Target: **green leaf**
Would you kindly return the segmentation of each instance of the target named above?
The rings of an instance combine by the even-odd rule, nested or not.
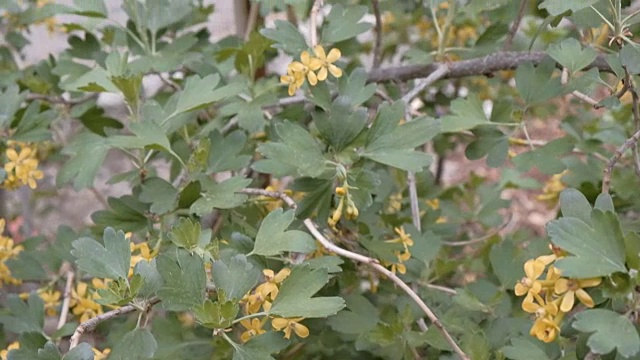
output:
[[[248,262],[246,256],[242,254],[238,254],[231,258],[227,263],[222,260],[218,260],[213,263],[212,272],[213,281],[217,288],[223,290],[227,298],[232,300],[236,300],[240,299],[256,285],[260,279],[261,273],[252,263]]]
[[[231,301],[220,302],[220,301],[213,302],[210,300],[206,300],[203,305],[194,307],[192,310],[197,321],[205,327],[212,329],[223,329],[231,326],[239,311],[239,307],[238,303]]]
[[[596,199],[594,206],[594,208],[604,211],[610,211],[614,212],[615,210],[612,197],[609,193],[600,193]]]
[[[367,84],[368,79],[368,75],[364,68],[359,67],[354,70],[347,76],[341,77],[339,83],[339,90],[340,96],[336,101],[341,100],[339,101],[347,103],[352,107],[358,106],[366,101],[373,96],[377,88],[375,84]]]
[[[469,144],[465,150],[466,157],[470,160],[478,160],[487,155],[487,165],[494,167],[499,167],[503,165],[507,158],[509,146],[508,136],[507,136],[499,129],[485,126],[477,128],[473,131],[477,138],[477,139]]]
[[[262,143],[258,145],[257,151],[274,162],[273,163],[262,160],[257,161],[252,167],[258,171],[281,175],[283,174],[274,167],[275,163],[280,163],[284,164],[296,174],[300,176],[305,176],[316,177],[323,173],[325,169],[325,161],[322,153],[312,136],[303,128],[290,122],[286,121],[283,123],[275,125],[276,132],[283,142],[276,142]]]
[[[213,102],[237,95],[242,89],[239,83],[233,83],[216,89],[221,77],[217,74],[211,74],[203,78],[197,75],[193,75],[187,79],[179,98],[174,111],[164,122],[176,115],[203,107]]]
[[[311,269],[324,268],[331,274],[336,273],[342,272],[342,268],[340,266],[345,262],[338,256],[334,256],[326,255],[307,260],[306,259],[304,263],[309,265]]]
[[[624,241],[619,221],[615,213],[609,211],[604,212],[595,208],[591,213],[590,225],[580,219],[570,217],[552,221],[547,224],[547,229],[551,242],[574,255],[557,260],[554,265],[561,270],[564,276],[570,277],[583,278],[606,276],[614,272],[626,272],[625,263]]]
[[[598,354],[607,354],[612,351],[617,349],[618,353],[627,358],[636,354],[640,351],[640,337],[637,330],[628,318],[628,317],[606,309],[591,309],[576,314],[572,327],[583,332],[593,333],[588,339],[587,344],[593,353]]]
[[[344,334],[353,334],[355,335],[364,334],[374,329],[376,325],[380,320],[378,313],[378,309],[364,297],[360,295],[350,295],[345,298],[346,305],[349,310],[340,311],[337,315],[327,318],[328,325],[334,330]]]
[[[571,74],[573,74],[583,69],[589,65],[595,60],[597,53],[594,49],[587,47],[583,49],[579,41],[573,38],[569,38],[558,44],[549,45],[548,54],[561,65],[569,70]]]
[[[106,133],[105,129],[109,128],[116,129],[122,129],[124,126],[120,121],[104,115],[104,109],[97,107],[92,107],[78,117],[79,119],[87,129],[100,136],[106,137]]]
[[[184,248],[188,250],[191,250],[198,247],[202,231],[200,223],[188,218],[181,217],[177,224],[173,226],[171,230],[168,234],[169,239],[178,247]]]
[[[109,142],[113,146],[121,148],[139,148],[137,149],[148,148],[164,151],[175,157],[178,161],[182,161],[180,157],[173,151],[169,140],[163,129],[156,123],[150,120],[142,122],[129,124],[129,128],[134,135],[135,136],[113,136],[109,138]]]
[[[200,216],[210,213],[214,208],[223,209],[230,209],[241,205],[247,200],[247,195],[236,193],[245,188],[251,183],[251,179],[247,179],[242,177],[234,177],[224,180],[223,182],[216,184],[214,183],[206,186],[202,195],[202,197],[192,204],[190,208],[190,212]]]
[[[76,257],[76,263],[79,268],[94,277],[112,279],[127,278],[130,266],[130,260],[131,256],[129,242],[126,238],[123,231],[116,232],[113,228],[108,227],[104,231],[103,236],[104,246],[95,240],[91,238],[84,237],[76,240],[72,243],[73,249],[71,253]]]
[[[578,190],[569,188],[571,189],[566,189],[561,192],[559,197],[562,214],[562,216],[567,218],[569,217],[578,218],[586,223],[590,223],[591,213],[592,209],[591,205],[585,196]]]
[[[360,22],[363,17],[367,12],[367,6],[348,6],[346,7],[340,4],[333,5],[329,14],[326,19],[329,22],[323,26],[322,33],[322,43],[333,43],[343,41],[354,37],[369,30],[372,25],[368,22]]]
[[[167,310],[174,311],[185,311],[195,306],[202,305],[205,299],[206,281],[206,277],[203,260],[200,256],[190,254],[187,250],[179,248],[160,255],[157,259],[157,269],[164,281],[164,286],[157,291],[158,298],[162,299],[162,304]]]
[[[26,99],[27,93],[25,92],[20,93],[20,88],[15,84],[11,84],[4,92],[0,91],[0,128],[4,128],[6,124],[10,124],[15,114],[20,108],[20,106],[25,99]]]
[[[22,251],[17,256],[7,259],[4,263],[8,266],[11,271],[11,277],[22,280],[41,281],[48,280],[49,276],[45,270],[44,270],[42,261],[45,254],[38,251]]]
[[[511,345],[503,347],[501,351],[508,359],[517,360],[527,360],[534,359],[547,360],[551,360],[548,356],[544,351],[544,350],[537,346],[527,339],[519,338],[512,338],[511,341]]]
[[[4,326],[4,330],[17,334],[32,332],[42,332],[44,323],[45,312],[44,311],[44,302],[37,293],[31,292],[26,303],[22,301],[18,295],[12,294],[8,294],[6,301],[6,309],[8,309],[10,315],[0,315],[0,321]]]
[[[432,161],[432,157],[428,154],[422,152],[411,150],[390,150],[386,151],[379,151],[364,153],[363,156],[377,162],[404,170],[417,172],[430,165]]]
[[[84,342],[79,344],[63,356],[61,360],[94,360],[94,353],[92,349],[92,346]]]
[[[283,338],[280,333],[272,332],[269,332],[253,337],[246,343],[241,345],[231,342],[231,344],[234,348],[234,353],[233,360],[275,360],[270,354],[276,353],[284,349],[290,344],[289,340]]]
[[[524,275],[522,268],[523,260],[525,260],[521,250],[510,241],[503,241],[493,245],[490,250],[489,257],[492,269],[504,289],[512,289],[515,285]]]
[[[93,186],[94,179],[108,152],[110,147],[107,139],[89,132],[84,132],[77,136],[69,145],[64,148],[63,153],[72,155],[72,158],[65,162],[65,163],[59,171],[56,180],[56,184],[60,186],[73,180],[73,185],[76,190]]]
[[[126,232],[139,230],[147,228],[150,224],[149,220],[145,215],[149,208],[147,205],[139,201],[139,199],[131,195],[126,195],[119,198],[108,198],[109,210],[101,210],[94,212],[91,216],[92,220],[99,226],[114,226]]]
[[[414,241],[414,245],[410,249],[413,258],[420,260],[426,265],[436,258],[442,246],[441,238],[432,231],[429,230],[422,234],[412,225],[405,227]]]
[[[141,328],[136,328],[125,334],[114,346],[109,356],[109,360],[146,360],[152,358],[158,348],[158,344],[152,333],[149,330]]]
[[[311,236],[305,232],[297,230],[286,230],[294,220],[295,210],[289,210],[284,213],[281,207],[269,213],[264,219],[261,224],[256,237],[254,248],[249,255],[256,255],[269,256],[278,255],[284,252],[291,252],[308,253],[316,249],[315,242]]]
[[[317,112],[313,113],[314,122],[322,135],[334,148],[337,153],[342,150],[355,139],[365,126],[367,119],[367,112],[365,108],[361,108],[351,111],[349,106],[340,102],[338,98],[332,105],[330,111],[326,112]]]
[[[594,4],[599,0],[544,0],[539,6],[540,9],[546,9],[550,15],[555,16],[560,15],[570,10],[575,12],[588,7]]]
[[[81,0],[74,0],[74,4],[76,7],[74,14],[92,17],[96,17],[107,18],[108,12],[103,0],[85,1]]]
[[[637,46],[629,45],[630,46],[625,46],[620,50],[619,55],[620,61],[622,65],[626,68],[630,75],[635,75],[640,74],[640,50]]]
[[[237,170],[247,166],[251,159],[251,155],[240,155],[247,142],[247,136],[243,131],[239,130],[229,133],[224,139],[221,134],[216,130],[211,133],[209,137],[211,141],[211,147],[209,152],[208,165],[208,173],[215,173],[232,170]]]
[[[150,177],[145,179],[141,185],[141,191],[139,197],[140,201],[146,203],[150,203],[150,211],[159,215],[164,214],[175,209],[177,204],[178,190],[170,183],[159,177]]]
[[[477,126],[490,124],[490,121],[485,113],[481,102],[475,95],[471,95],[466,99],[459,98],[453,101],[450,110],[453,115],[447,115],[441,119],[442,132],[458,132],[475,128]]]
[[[291,273],[282,284],[278,295],[269,311],[270,315],[276,315],[287,318],[292,317],[319,318],[334,315],[344,307],[345,303],[343,299],[339,297],[311,297],[316,293],[329,281],[328,271],[324,268],[320,268],[311,270],[309,266],[299,266],[292,269]]]
[[[568,138],[559,138],[549,142],[540,148],[520,154],[512,159],[512,161],[520,172],[526,172],[535,166],[542,172],[547,175],[559,174],[566,169],[566,166],[560,158],[571,151],[574,147]]]
[[[300,32],[290,22],[281,20],[275,20],[275,28],[264,28],[260,30],[260,34],[277,42],[272,46],[275,48],[281,49],[290,55],[297,56],[303,51],[309,49],[304,38]]]
[[[58,348],[53,342],[49,341],[48,341],[43,348],[39,349],[38,352],[37,360],[58,360],[62,359],[62,356],[59,349]]]
[[[144,280],[141,288],[139,289],[138,294],[143,297],[148,298],[154,297],[156,293],[163,285],[163,280],[161,274],[158,272],[156,259],[152,259],[151,261],[140,261],[135,265],[134,270],[134,274],[139,275]]]
[[[37,142],[51,139],[51,132],[49,129],[50,124],[57,116],[55,112],[51,110],[40,112],[40,103],[36,101],[30,104],[20,118],[15,128],[15,131],[12,137],[12,140],[27,142]]]
[[[552,61],[545,61],[535,67],[530,63],[521,64],[517,69],[515,74],[516,86],[517,89],[525,103],[529,106],[546,101],[560,94],[562,89],[560,77],[553,77],[552,74],[555,68],[555,63]]]

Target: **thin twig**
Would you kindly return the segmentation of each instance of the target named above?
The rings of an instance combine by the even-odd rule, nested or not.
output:
[[[94,99],[98,97],[99,93],[92,93],[76,98],[66,99],[62,96],[52,96],[41,94],[35,93],[31,93],[27,95],[26,100],[31,101],[36,100],[40,100],[48,102],[54,104],[63,104],[69,106],[76,105]]]
[[[375,33],[375,40],[373,58],[373,63],[372,68],[375,69],[379,67],[381,61],[382,53],[382,23],[379,5],[379,0],[371,0],[374,15],[376,20],[374,29]]]
[[[638,94],[633,84],[633,81],[627,70],[625,69],[626,76],[625,87],[631,92],[632,98],[632,112],[634,120],[634,126],[636,131],[640,129],[640,114],[639,103],[640,103]],[[636,175],[640,177],[640,156],[638,150],[638,144],[636,143],[633,148],[634,166],[635,171]]]
[[[511,47],[516,34],[520,26],[527,4],[527,0],[522,0],[519,7],[517,15],[510,29],[503,45],[502,51],[508,51]]]
[[[249,40],[249,38],[254,29],[257,22],[258,17],[259,13],[260,3],[255,1],[252,1],[250,6],[248,18],[244,33],[244,39],[245,41]]]
[[[412,99],[416,97],[419,93],[432,84],[441,79],[447,75],[449,71],[449,65],[446,63],[444,63],[439,65],[437,69],[431,73],[423,80],[419,80],[417,84],[406,94],[402,97],[402,101],[408,106]]]
[[[57,329],[61,328],[65,325],[67,318],[69,310],[69,306],[71,298],[72,289],[74,276],[75,275],[73,271],[67,271],[66,282],[64,290],[62,306],[60,315],[59,320],[57,325]]]
[[[609,191],[612,173],[613,168],[620,159],[624,153],[629,149],[635,146],[640,139],[640,130],[638,130],[629,138],[625,142],[622,146],[615,150],[615,154],[610,158],[608,163],[604,170],[602,189],[602,193],[608,193]]]
[[[410,204],[413,224],[420,233],[421,231],[421,224],[419,204],[417,192],[416,180],[415,173],[410,170],[407,174],[407,183],[409,190]]]
[[[122,307],[99,315],[80,324],[79,325],[70,339],[69,351],[75,347],[79,344],[81,337],[84,333],[94,330],[99,324],[107,320],[136,311],[138,309],[132,305],[127,305]],[[160,302],[160,300],[156,298],[149,301],[148,307],[151,307]]]
[[[106,208],[108,208],[110,207],[107,200],[105,198],[95,187],[90,187],[89,189],[93,194],[98,201]]]
[[[323,0],[315,0],[310,13],[310,30],[309,28],[311,47],[313,48],[318,44],[317,35],[317,17],[323,3]]]
[[[599,102],[595,100],[587,95],[579,91],[575,90],[571,94],[578,99],[591,105],[595,108],[597,109],[600,107]],[[561,76],[561,84],[563,85],[567,85],[569,75],[568,70],[565,66],[562,71]]]
[[[508,225],[512,222],[513,218],[513,214],[510,214],[508,219],[498,228],[480,237],[473,239],[461,241],[442,241],[442,245],[454,247],[464,246],[471,245],[482,242],[498,234],[503,230],[508,227]]]
[[[441,333],[457,355],[464,360],[470,359],[459,346],[443,325],[441,321],[411,287],[402,280],[394,273],[381,265],[377,259],[372,258],[346,250],[334,244],[321,233],[311,219],[307,218],[303,222],[314,237],[327,250],[343,257],[371,266],[375,271],[388,278],[403,290],[418,306],[422,310]],[[293,199],[284,193],[269,191],[263,189],[247,188],[240,191],[243,193],[251,195],[258,195],[282,199],[287,205],[294,209],[298,206]]]
[[[443,286],[432,284],[423,284],[422,286],[426,287],[430,289],[439,291],[452,295],[457,295],[457,291],[453,289]]]

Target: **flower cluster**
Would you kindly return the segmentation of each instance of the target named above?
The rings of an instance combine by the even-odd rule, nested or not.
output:
[[[263,328],[268,319],[266,316],[261,319],[256,318],[249,318],[250,315],[258,314],[261,308],[265,311],[269,310],[273,301],[278,296],[281,283],[288,277],[291,272],[290,268],[283,268],[277,274],[272,270],[268,269],[262,270],[266,280],[257,286],[253,291],[244,296],[242,300],[246,319],[241,320],[240,323],[246,330],[241,334],[241,339],[244,343],[252,337],[262,334],[266,332]],[[284,332],[285,338],[289,339],[293,330],[299,337],[304,338],[309,335],[309,331],[307,327],[299,323],[305,318],[274,318],[271,322],[271,327],[276,330]]]
[[[398,261],[395,263],[388,263],[384,266],[391,266],[391,271],[394,273],[398,272],[402,274],[406,274],[406,267],[404,263],[411,258],[411,253],[409,249],[414,243],[409,234],[405,233],[403,227],[396,227],[394,230],[398,236],[398,237],[385,241],[388,243],[397,243],[403,245],[403,251],[395,251],[394,254],[397,258]]]
[[[70,305],[73,314],[79,316],[79,320],[81,323],[86,321],[103,313],[102,306],[95,301],[99,296],[96,291],[90,292],[88,284],[84,282],[79,282],[76,287],[72,292]],[[107,285],[100,280],[93,278],[92,283],[94,289],[106,289]]]
[[[340,50],[336,48],[331,49],[327,55],[324,49],[321,45],[316,45],[313,49],[315,57],[310,55],[309,51],[303,51],[300,55],[300,61],[294,61],[287,66],[287,75],[282,75],[280,79],[281,83],[288,85],[288,94],[291,96],[303,85],[306,79],[310,85],[315,86],[319,81],[323,81],[327,79],[329,73],[338,78],[342,76],[342,70],[334,64],[341,56]]]
[[[560,325],[566,313],[572,310],[576,302],[576,298],[585,306],[591,308],[595,305],[593,299],[584,289],[601,284],[602,278],[576,279],[562,278],[560,270],[554,267],[553,262],[560,256],[553,254],[538,257],[527,261],[524,265],[525,276],[515,285],[515,295],[525,297],[522,303],[522,310],[535,315],[535,321],[530,331],[530,335],[535,337],[544,342],[550,342],[554,340],[560,331]],[[546,268],[546,275],[544,280],[539,278],[545,273]]]
[[[102,351],[99,350],[95,348],[92,348],[92,350],[94,354],[94,360],[106,360],[111,351],[111,349],[109,348],[107,348]]]
[[[6,172],[6,178],[1,186],[7,189],[12,190],[24,185],[28,185],[31,189],[35,189],[37,186],[36,180],[43,179],[43,172],[37,169],[38,162],[36,150],[26,143],[17,142],[13,141],[9,141],[5,154],[8,161],[3,165]]]
[[[19,342],[15,341],[13,343],[9,344],[7,348],[3,350],[0,351],[0,360],[7,360],[8,358],[8,353],[12,350],[16,350],[20,348],[20,346]]]
[[[128,277],[132,277],[133,275],[134,268],[139,261],[145,260],[149,262],[157,255],[157,250],[151,251],[147,243],[146,242],[142,242],[138,244],[131,242],[130,245],[130,249],[131,255],[129,272],[128,273]],[[130,237],[130,235],[127,236]]]
[[[0,219],[0,287],[5,283],[10,284],[17,285],[21,283],[21,281],[12,277],[11,272],[7,265],[5,263],[6,260],[16,257],[23,249],[23,246],[14,244],[14,240],[10,237],[8,237],[3,235],[5,227],[5,219]]]
[[[352,196],[349,191],[350,187],[345,179],[342,186],[336,187],[335,191],[336,195],[339,199],[338,206],[333,212],[331,216],[328,220],[328,224],[332,229],[336,230],[336,226],[338,222],[342,217],[343,211],[347,220],[351,220],[357,218],[359,215],[359,211],[354,202]]]
[[[543,188],[543,193],[537,196],[536,199],[545,202],[551,206],[556,206],[560,193],[567,187],[561,180],[563,176],[567,174],[567,169],[561,173],[553,175],[545,184]]]

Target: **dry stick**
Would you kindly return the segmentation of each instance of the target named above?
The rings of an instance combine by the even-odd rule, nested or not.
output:
[[[244,39],[245,41],[249,40],[250,35],[254,28],[258,19],[260,3],[253,1],[255,2],[251,2],[248,18],[244,33]]]
[[[382,48],[382,23],[378,0],[371,0],[374,15],[376,20],[374,29],[375,33],[375,41],[373,59],[373,63],[372,68],[375,69],[379,67],[381,60],[382,52],[381,54]]]
[[[74,277],[74,271],[68,271],[67,274],[65,287],[63,296],[63,300],[62,307],[59,319],[57,326],[57,330],[61,328],[65,325],[67,319],[71,297],[73,281]]]
[[[468,240],[460,241],[442,241],[442,245],[454,247],[472,245],[481,242],[490,238],[499,233],[510,225],[514,218],[512,213],[510,214],[508,219],[498,228],[478,238]]]
[[[307,218],[303,222],[315,239],[319,241],[324,248],[329,251],[339,255],[370,266],[379,273],[388,278],[403,290],[420,308],[424,312],[434,325],[438,329],[457,355],[464,360],[471,360],[457,344],[438,318],[420,297],[402,280],[395,274],[381,265],[377,259],[372,258],[353,252],[344,249],[334,244],[321,233],[311,219]],[[247,188],[240,191],[242,193],[252,195],[258,195],[281,199],[291,208],[296,209],[297,205],[293,199],[286,194],[262,189]]]
[[[587,95],[579,91],[575,90],[571,94],[578,99],[591,105],[595,108],[597,109],[601,107],[602,106],[598,106],[599,102],[595,100]],[[568,70],[565,66],[562,71],[561,78],[561,84],[565,86],[568,82]]]
[[[626,150],[630,149],[636,145],[640,138],[640,130],[638,130],[628,139],[625,142],[622,146],[615,150],[615,154],[610,158],[607,165],[604,170],[602,189],[602,193],[608,193],[610,186],[612,171],[614,166],[620,159]]]
[[[315,47],[318,43],[317,38],[317,17],[321,7],[323,3],[323,0],[315,0],[310,13],[310,36],[311,48]]]
[[[435,82],[445,77],[449,73],[450,69],[448,63],[439,64],[438,67],[424,79],[419,80],[415,87],[402,97],[402,100],[408,108],[410,102],[422,91],[429,86]]]
[[[69,106],[76,105],[94,99],[98,97],[99,93],[91,93],[80,97],[67,100],[61,96],[52,96],[41,94],[33,93],[27,94],[26,100],[40,100],[48,102],[54,104],[63,104]]]
[[[526,8],[527,0],[522,0],[516,17],[512,26],[509,31],[506,39],[503,45],[502,51],[508,51],[511,47],[512,43],[519,28]]]
[[[79,344],[81,336],[85,333],[93,330],[101,323],[107,320],[139,310],[131,305],[127,305],[122,307],[99,315],[80,324],[79,325],[70,339],[70,344],[69,351],[75,347]],[[149,303],[148,307],[151,307],[161,301],[158,299],[152,299]]]
[[[627,80],[625,83],[626,87],[631,91],[632,99],[632,112],[634,120],[634,125],[636,130],[640,130],[640,116],[639,103],[640,103],[638,94],[635,88],[632,83],[632,80],[630,76],[627,71]],[[636,143],[633,150],[634,164],[636,175],[640,177],[640,157],[638,151],[638,146]]]

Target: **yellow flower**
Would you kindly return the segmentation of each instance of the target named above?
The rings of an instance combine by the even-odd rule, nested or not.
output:
[[[157,254],[155,251],[151,252],[147,243],[143,242],[138,244],[131,242],[130,245],[130,251],[132,255],[130,259],[130,266],[128,274],[128,277],[132,277],[134,268],[137,263],[143,260],[147,260],[149,263]],[[134,254],[137,250],[138,254]]]
[[[338,78],[342,76],[342,70],[332,63],[336,62],[341,56],[341,53],[339,49],[335,48],[331,49],[326,56],[324,48],[320,45],[316,45],[313,50],[317,58],[320,62],[321,66],[318,71],[317,78],[320,81],[324,81],[327,77],[329,71],[334,77]]]
[[[277,318],[273,319],[271,324],[274,329],[278,331],[283,331],[285,335],[283,338],[290,339],[292,331],[300,338],[304,338],[308,337],[309,333],[309,329],[305,326],[299,323],[305,318],[300,317],[298,318],[288,318],[290,319],[282,318]]]
[[[2,235],[4,231],[5,225],[5,219],[0,219],[0,262],[16,256],[24,249],[22,245],[15,245],[13,239]]]
[[[38,163],[36,156],[36,151],[24,143],[10,143],[10,147],[6,151],[6,156],[9,161],[5,163],[4,168],[7,173],[7,178],[2,186],[12,189],[22,185],[27,185],[34,190],[37,186],[36,180],[43,179],[43,173],[37,169]],[[16,144],[20,146],[20,152],[18,153],[14,147]]]
[[[70,306],[74,315],[80,316],[80,323],[84,322],[103,313],[102,306],[94,301],[97,297],[97,293],[90,294],[88,290],[88,285],[81,281],[72,292]]]
[[[16,279],[12,277],[10,269],[6,266],[4,262],[0,261],[0,287],[1,287],[3,283],[15,285],[18,285],[22,283],[22,281],[18,279]]]
[[[534,323],[530,331],[530,335],[535,337],[544,342],[548,343],[554,340],[557,336],[560,331],[559,325],[562,320],[564,316],[564,312],[560,312],[557,316],[553,317],[549,316],[538,318]]]
[[[58,313],[56,309],[60,303],[61,293],[52,289],[45,291],[42,288],[38,293],[38,294],[45,304],[45,308],[47,316],[54,316]]]
[[[274,274],[274,271],[269,269],[264,269],[263,272],[267,280],[256,288],[256,293],[261,293],[262,298],[266,299],[270,297],[271,300],[274,300],[277,296],[279,292],[279,288],[278,285],[284,281],[288,277],[291,272],[290,268],[283,268],[276,274]]]
[[[436,210],[440,208],[440,202],[438,198],[433,199],[427,200],[426,199],[426,203],[432,210]]]
[[[559,310],[558,305],[559,300],[552,301],[545,303],[543,299],[539,296],[529,293],[523,301],[522,305],[522,309],[526,312],[530,313],[535,314],[537,318],[544,317],[550,315],[556,316]]]
[[[270,307],[271,303],[264,298],[261,293],[260,289],[256,289],[256,291],[252,294],[248,294],[243,297],[242,301],[244,302],[245,310],[244,309],[246,315],[253,314],[259,312],[261,306],[267,311]]]
[[[515,295],[520,296],[531,293],[535,294],[539,294],[542,289],[542,284],[537,279],[544,273],[545,265],[543,261],[536,259],[532,259],[527,261],[524,265],[525,276],[515,286]]]
[[[95,348],[92,348],[92,350],[94,354],[94,360],[103,360],[107,359],[108,355],[109,355],[111,350],[108,348],[107,348],[102,351],[99,350]]]
[[[538,195],[536,198],[538,200],[543,201],[552,206],[556,204],[559,197],[560,192],[566,188],[565,184],[561,180],[562,177],[568,173],[567,169],[561,173],[553,175],[545,184],[543,188],[543,194]]]
[[[399,193],[391,194],[388,199],[389,202],[386,211],[389,213],[395,213],[402,209],[402,193],[398,192]]]
[[[290,65],[295,71],[299,71],[306,75],[308,81],[310,85],[315,86],[319,79],[314,71],[318,70],[323,65],[320,59],[311,56],[308,51],[303,51],[300,56],[300,62],[294,62]]]
[[[7,360],[8,356],[8,352],[12,350],[15,350],[20,348],[20,344],[16,341],[15,341],[9,345],[8,346],[6,349],[0,351],[0,359],[3,360]]]
[[[601,278],[577,279],[572,279],[560,278],[555,283],[554,292],[558,295],[564,294],[561,301],[560,310],[564,312],[568,312],[572,309],[575,302],[575,296],[584,305],[590,308],[594,307],[594,301],[583,288],[594,287],[600,284],[602,280]]]
[[[300,88],[304,82],[304,73],[300,72],[297,72],[292,69],[290,64],[287,70],[287,75],[282,75],[280,78],[281,83],[288,84],[288,95],[293,96],[296,90]]]
[[[393,229],[399,236],[400,237],[385,241],[388,243],[401,243],[404,247],[406,251],[408,247],[415,245],[414,244],[414,243],[410,236],[410,234],[406,234],[403,227],[397,227]]]
[[[266,330],[262,329],[264,323],[260,320],[256,318],[251,319],[240,320],[241,325],[247,329],[241,334],[241,338],[242,342],[247,342],[251,337],[262,334],[266,332]]]

